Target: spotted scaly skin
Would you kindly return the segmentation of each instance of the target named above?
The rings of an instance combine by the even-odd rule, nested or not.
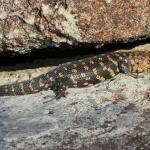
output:
[[[149,72],[150,70],[150,53],[148,50],[147,52],[141,51],[134,51],[130,52],[115,52],[103,54],[92,57],[63,64],[59,65],[56,69],[31,80],[29,80],[21,82],[17,82],[13,84],[0,86],[0,96],[21,95],[36,93],[40,91],[49,89],[53,90],[56,95],[56,99],[58,99],[62,97],[65,97],[65,92],[67,88],[92,86],[92,85],[105,81],[105,80],[113,78],[115,76],[120,73],[126,73],[135,77],[137,73],[146,72],[144,71]]]

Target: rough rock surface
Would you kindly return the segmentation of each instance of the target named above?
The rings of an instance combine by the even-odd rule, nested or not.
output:
[[[145,73],[144,78],[135,79],[126,75],[119,75],[112,81],[108,81],[100,84],[93,87],[80,89],[69,89],[68,92],[67,98],[63,98],[58,101],[53,98],[54,94],[50,91],[41,92],[37,94],[21,96],[0,98],[0,149],[5,150],[19,150],[32,149],[30,150],[38,149],[42,150],[47,149],[52,150],[65,149],[80,150],[78,149],[95,150],[114,150],[119,149],[123,150],[130,149],[141,149],[148,150],[150,146],[150,75],[146,74]],[[51,102],[42,103],[49,100]]]
[[[57,0],[52,0],[54,1],[46,0],[16,0],[12,1],[0,1],[0,51],[14,52],[23,53],[29,52],[33,49],[41,49],[49,46],[52,47],[61,47],[63,42],[64,43],[74,46],[82,46],[83,43],[87,43],[94,44],[96,47],[114,41],[121,41],[126,42],[142,38],[150,37],[150,0],[129,0],[131,1],[123,0]]]

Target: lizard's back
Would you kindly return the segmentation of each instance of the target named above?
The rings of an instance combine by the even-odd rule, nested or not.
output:
[[[150,52],[136,51],[134,52],[115,52],[103,54],[88,58],[67,63],[60,65],[55,69],[54,70],[47,73],[31,80],[21,82],[17,83],[17,82],[11,85],[6,85],[0,86],[0,96],[11,95],[20,95],[36,93],[42,90],[51,89],[57,94],[60,92],[65,91],[67,86],[68,87],[80,87],[91,86],[91,85],[99,83],[107,79],[109,79],[116,75],[120,72],[124,72],[124,70],[119,68],[119,64],[121,63],[121,67],[126,67],[124,68],[130,69],[131,72],[142,72],[146,71],[150,69]]]

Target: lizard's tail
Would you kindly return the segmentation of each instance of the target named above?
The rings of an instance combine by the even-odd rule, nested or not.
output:
[[[17,82],[13,84],[8,85],[4,85],[0,86],[0,96],[9,96],[22,95],[36,93],[42,90],[44,90],[49,89],[52,85],[52,81],[51,81],[44,75],[42,75],[38,77],[31,80],[24,81],[20,82]]]
[[[0,96],[6,96],[17,95],[18,91],[17,93],[16,90],[15,85],[17,85],[17,83],[14,85],[15,84],[11,85],[4,85],[0,86]],[[20,92],[19,95],[21,94]]]

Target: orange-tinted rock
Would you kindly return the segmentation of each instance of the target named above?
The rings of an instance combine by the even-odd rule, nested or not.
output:
[[[4,1],[1,7],[0,20],[0,51],[9,51],[23,53],[29,52],[33,49],[41,49],[49,46],[60,47],[62,43],[65,43],[74,46],[81,43],[89,43],[97,45],[102,45],[106,43],[110,43],[113,41],[119,41],[126,42],[137,39],[150,37],[150,0],[134,0],[130,1],[124,0],[61,0],[55,0],[51,1],[47,0],[31,0],[33,1],[26,0],[15,0],[11,4]]]

